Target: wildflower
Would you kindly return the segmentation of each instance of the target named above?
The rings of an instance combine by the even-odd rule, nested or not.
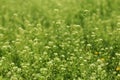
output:
[[[72,25],[75,27],[80,27],[80,25]]]
[[[99,59],[102,61],[105,61],[105,59],[103,58]]]
[[[45,51],[42,53],[45,55],[49,54]]]
[[[91,80],[95,80],[97,78],[95,76],[91,76],[90,78]]]
[[[64,58],[66,56],[62,55],[60,56]]]
[[[96,61],[98,62],[102,62],[106,60],[103,58],[101,58]]]
[[[67,69],[63,67],[62,66],[61,70],[64,71]]]
[[[116,74],[118,72],[114,71],[113,70],[113,74]]]
[[[100,52],[95,52],[96,55],[100,54],[98,53]]]
[[[88,47],[91,47],[91,44],[87,44]]]
[[[119,53],[115,53],[116,56],[120,56],[120,54]]]
[[[55,56],[59,55],[57,54],[59,53],[54,53]]]
[[[51,41],[48,42],[49,45],[53,45],[55,43]]]
[[[117,68],[116,66],[116,71],[120,71],[120,66],[118,66]]]
[[[91,37],[95,37],[97,35],[92,34],[94,35],[91,35]]]
[[[20,67],[19,69],[18,67],[17,72],[20,73],[22,69]]]
[[[96,27],[95,30],[96,30],[100,29]]]
[[[107,50],[108,50],[108,47],[104,48]]]
[[[99,41],[103,41],[104,40],[100,38]]]
[[[102,51],[104,51],[104,48],[101,48]]]
[[[10,77],[12,73],[10,71],[6,74],[8,78],[9,77]]]
[[[119,77],[120,77],[120,74],[116,75]]]
[[[70,28],[70,26],[65,26],[68,28]]]
[[[82,63],[79,65],[84,66],[84,64]]]
[[[13,62],[9,65],[14,66],[15,64]]]
[[[49,49],[50,47],[49,46],[45,46],[45,49]]]
[[[95,67],[95,64],[93,63],[89,65],[91,66],[89,67]]]
[[[55,57],[54,60],[56,62],[60,62],[61,60],[57,57]]]
[[[53,65],[53,60],[52,60],[48,62],[47,63],[49,67]]]
[[[13,68],[14,72],[15,71],[19,68],[15,66]]]
[[[47,70],[49,69],[46,68],[41,68],[40,71],[42,74],[47,74]]]
[[[11,80],[18,80],[17,75],[13,75],[10,79]]]

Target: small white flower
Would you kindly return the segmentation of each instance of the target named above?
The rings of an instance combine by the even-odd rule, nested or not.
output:
[[[91,44],[87,44],[88,48],[89,47],[93,46]]]

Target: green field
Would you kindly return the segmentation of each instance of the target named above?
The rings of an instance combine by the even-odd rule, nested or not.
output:
[[[120,80],[120,0],[0,0],[0,80]]]

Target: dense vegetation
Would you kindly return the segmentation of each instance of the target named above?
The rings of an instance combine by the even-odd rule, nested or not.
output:
[[[0,80],[120,80],[120,10],[120,0],[0,0]]]

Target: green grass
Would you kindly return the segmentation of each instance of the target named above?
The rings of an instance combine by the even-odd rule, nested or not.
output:
[[[120,80],[120,10],[120,0],[0,0],[0,80]]]

